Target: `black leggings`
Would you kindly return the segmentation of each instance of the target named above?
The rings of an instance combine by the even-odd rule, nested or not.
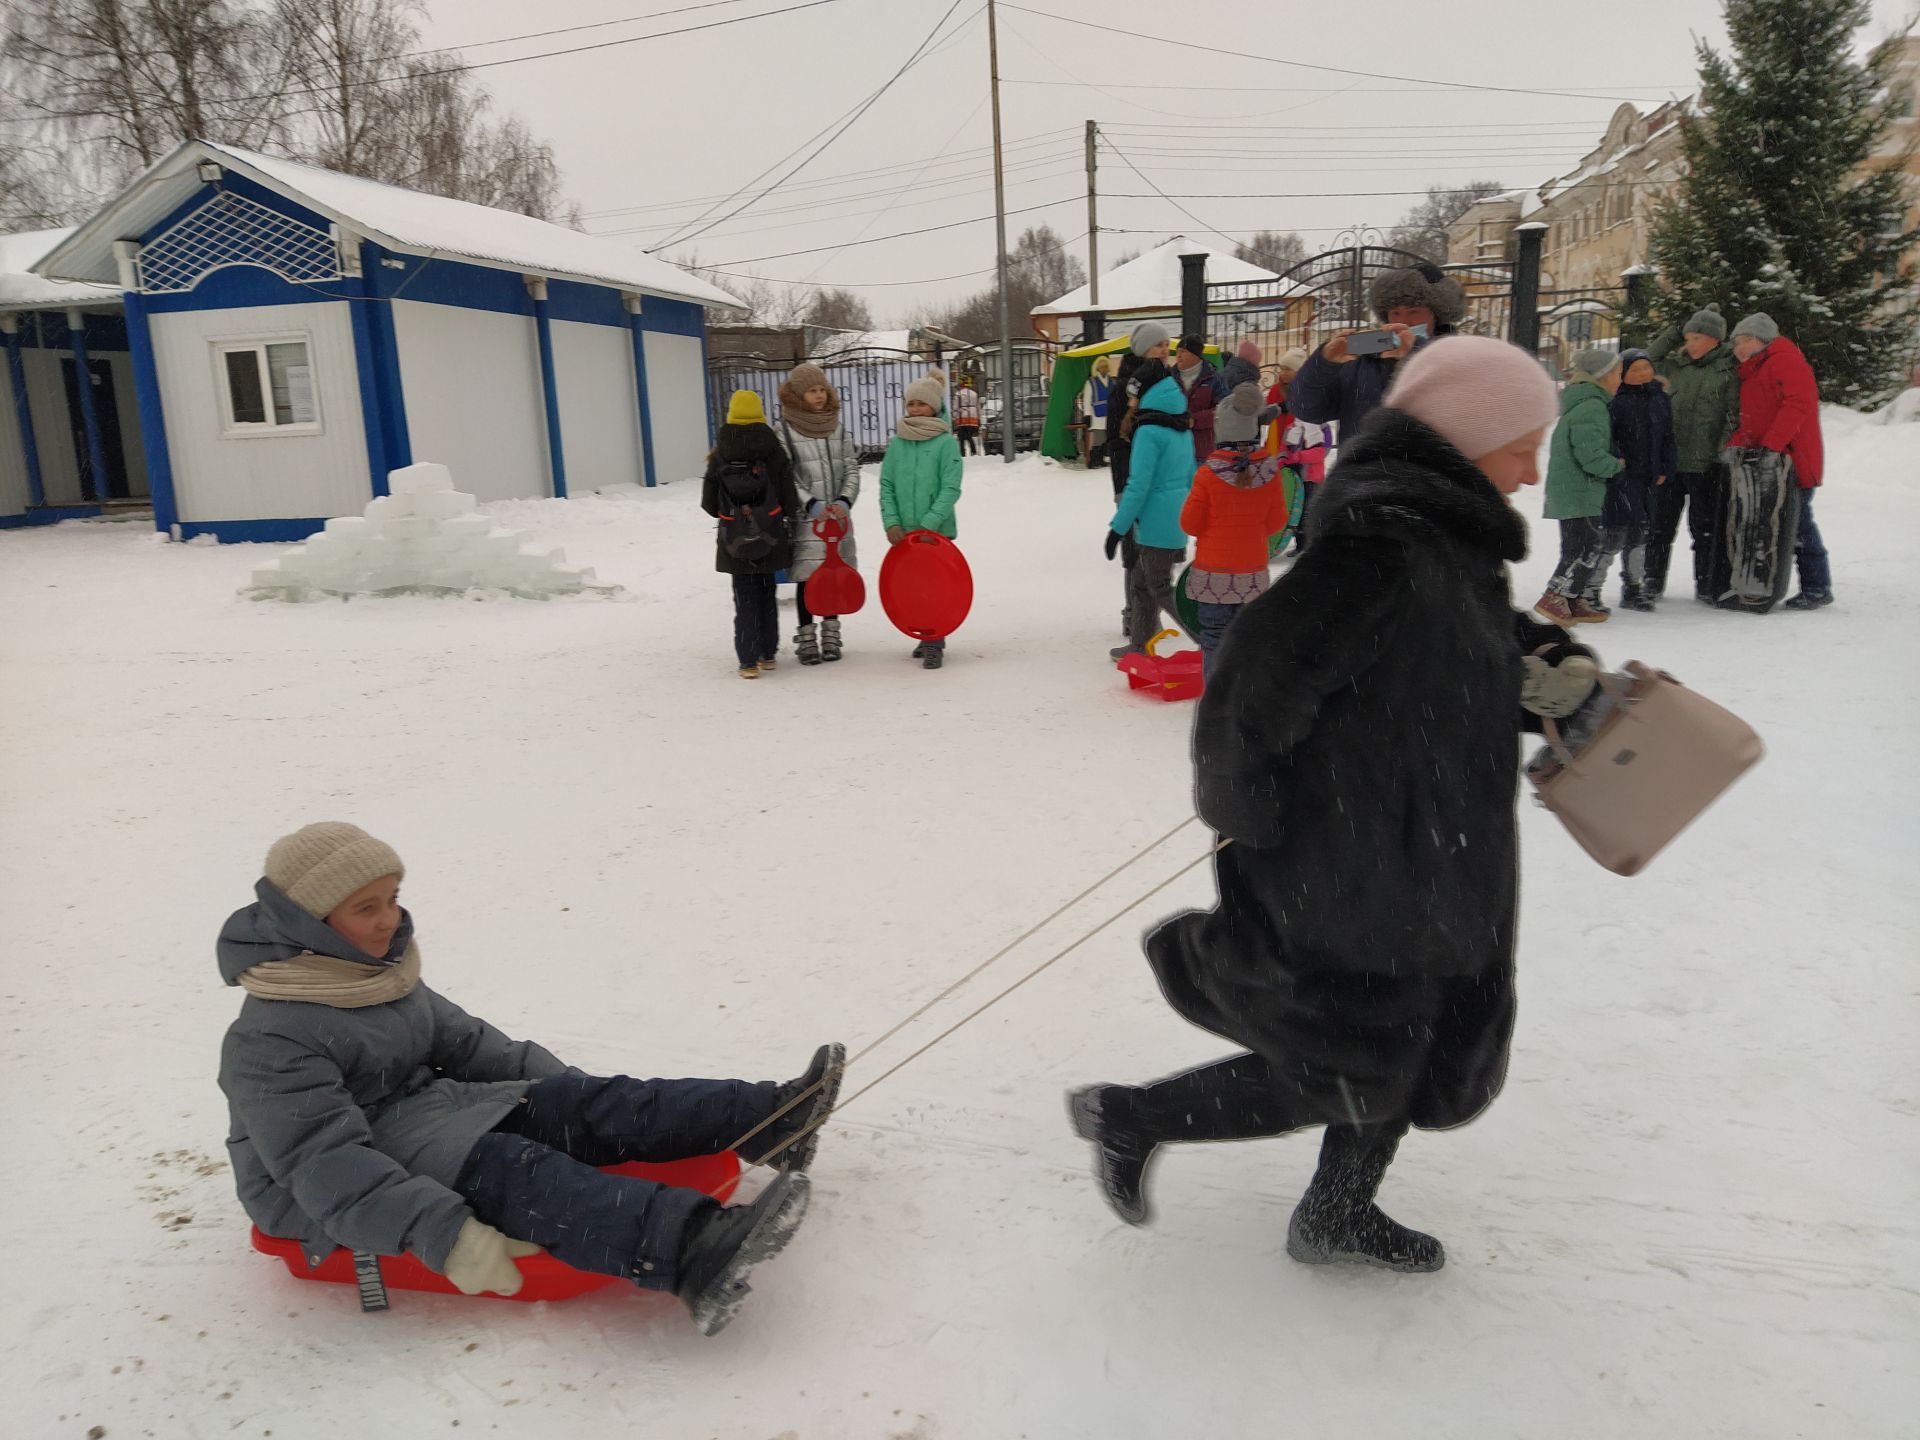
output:
[[[797,582],[795,593],[795,606],[798,626],[803,628],[812,624],[817,620],[839,620],[839,615],[827,615],[817,616],[810,611],[806,603],[806,581]]]

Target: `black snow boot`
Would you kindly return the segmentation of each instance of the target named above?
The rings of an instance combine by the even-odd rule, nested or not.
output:
[[[1623,587],[1621,606],[1626,610],[1651,614],[1656,608],[1654,596],[1644,588],[1630,587]]]
[[[836,1105],[846,1065],[846,1046],[836,1042],[820,1046],[803,1076],[780,1085],[776,1093],[776,1115],[739,1147],[742,1158],[753,1164],[766,1164],[785,1172],[804,1172],[816,1156],[820,1126]]]
[[[1783,608],[1795,610],[1808,611],[1825,607],[1835,602],[1831,591],[1804,590],[1783,602]]]
[[[1145,1193],[1145,1174],[1158,1145],[1130,1131],[1124,1121],[1124,1107],[1114,1104],[1119,1087],[1095,1085],[1068,1092],[1069,1117],[1076,1133],[1096,1146],[1096,1172],[1108,1202],[1120,1218],[1129,1225],[1146,1226],[1152,1217]]]
[[[1372,1203],[1406,1126],[1405,1121],[1366,1127],[1330,1124],[1325,1133],[1318,1170],[1291,1218],[1286,1247],[1291,1258],[1309,1264],[1356,1263],[1411,1273],[1435,1272],[1445,1264],[1444,1248],[1436,1238],[1398,1224]]]
[[[921,642],[915,646],[911,654],[911,658],[918,660],[923,659],[927,652],[927,647],[925,642]]]
[[[752,1268],[780,1252],[796,1232],[807,1208],[810,1181],[805,1174],[780,1174],[755,1201],[745,1205],[707,1208],[690,1224],[679,1258],[679,1284],[675,1292],[686,1304],[702,1335],[715,1335],[731,1321],[751,1288],[745,1279]]]

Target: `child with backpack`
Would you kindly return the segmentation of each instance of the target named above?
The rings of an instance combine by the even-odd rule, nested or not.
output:
[[[1220,643],[1245,604],[1269,589],[1269,539],[1286,527],[1288,512],[1280,458],[1258,443],[1262,430],[1277,414],[1278,406],[1263,403],[1258,385],[1250,381],[1239,384],[1215,410],[1215,448],[1195,474],[1180,516],[1180,528],[1197,539],[1195,557],[1186,582],[1186,594],[1199,608],[1203,676],[1211,673]]]
[[[768,424],[758,394],[740,389],[731,396],[726,417],[706,464],[701,505],[717,522],[716,570],[732,577],[736,658],[741,679],[756,679],[775,668],[779,648],[776,576],[792,562],[791,522],[800,509],[791,460]]]
[[[1128,572],[1128,642],[1108,652],[1112,659],[1143,652],[1159,628],[1162,613],[1178,621],[1171,580],[1185,556],[1187,539],[1179,520],[1193,479],[1194,465],[1187,393],[1169,365],[1151,359],[1135,373],[1141,389],[1127,483],[1103,539],[1107,559],[1116,558],[1129,536],[1137,545],[1136,557]]]
[[[790,576],[796,583],[796,654],[803,667],[839,661],[844,653],[839,614],[814,616],[806,601],[807,582],[826,560],[827,542],[814,532],[813,525],[829,518],[846,529],[837,553],[849,567],[858,568],[851,512],[860,491],[860,458],[840,419],[840,400],[824,371],[812,363],[797,365],[781,387],[781,436],[792,462],[802,509],[797,514]]]
[[[513,1260],[544,1248],[568,1265],[677,1295],[708,1336],[728,1323],[748,1292],[747,1272],[782,1249],[802,1221],[819,1125],[832,1111],[845,1066],[844,1046],[821,1046],[805,1074],[787,1083],[588,1076],[531,1041],[515,1041],[424,985],[413,917],[397,903],[405,869],[393,848],[347,822],[308,824],[270,847],[253,903],[230,915],[216,945],[222,980],[248,992],[222,1043],[219,1083],[230,1104],[229,1154],[242,1207],[265,1234],[298,1241],[311,1266],[339,1247],[379,1255],[411,1254],[467,1294],[517,1294],[524,1280]],[[697,1157],[730,1149],[777,1174],[753,1203],[725,1208],[699,1191],[606,1172],[596,1167]]]
[[[880,483],[880,507],[889,545],[897,545],[915,531],[932,530],[950,539],[957,538],[956,506],[961,492],[963,465],[960,451],[946,416],[946,375],[934,369],[905,389],[905,410],[883,459]],[[912,653],[929,670],[942,668],[945,638],[921,642]]]

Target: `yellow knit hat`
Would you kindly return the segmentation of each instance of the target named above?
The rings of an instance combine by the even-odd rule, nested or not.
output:
[[[744,389],[733,392],[728,405],[725,424],[739,426],[765,423],[765,414],[761,399],[756,392]]]
[[[394,849],[345,821],[313,823],[273,843],[264,866],[264,877],[310,915],[323,919],[360,888],[387,875],[404,876],[404,866]]]

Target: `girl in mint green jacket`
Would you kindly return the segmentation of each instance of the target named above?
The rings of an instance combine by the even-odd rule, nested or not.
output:
[[[932,530],[950,539],[957,538],[956,508],[962,485],[962,458],[946,414],[946,377],[935,370],[906,388],[906,411],[883,458],[880,480],[880,512],[890,546],[901,542],[907,534],[920,530]],[[917,645],[913,653],[929,669],[941,668],[945,642],[942,638]]]

